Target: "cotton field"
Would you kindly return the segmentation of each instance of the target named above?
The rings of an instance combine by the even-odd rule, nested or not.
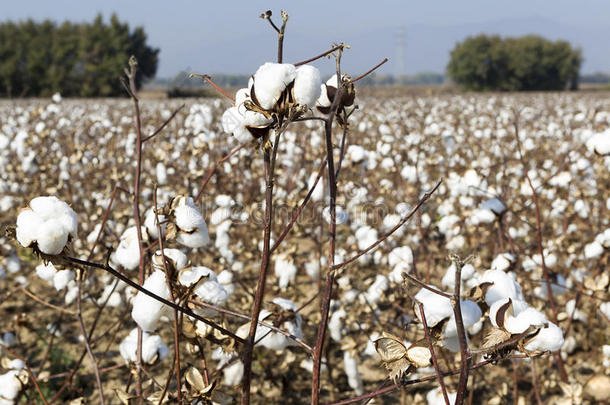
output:
[[[0,237],[0,355],[0,404],[45,400],[63,404],[78,399],[99,404],[101,387],[107,403],[133,403],[136,394],[150,402],[230,403],[239,401],[244,372],[243,344],[248,341],[263,252],[269,252],[269,271],[255,331],[250,383],[253,403],[309,404],[321,323],[328,324],[318,362],[320,401],[327,403],[374,397],[371,403],[442,404],[455,401],[463,353],[469,356],[466,399],[473,403],[596,403],[610,400],[610,96],[604,93],[493,94],[427,95],[347,88],[341,119],[333,125],[332,145],[335,176],[329,176],[324,123],[316,118],[332,110],[338,77],[320,78],[316,68],[267,64],[260,67],[250,86],[235,93],[235,104],[227,97],[196,100],[140,100],[143,143],[138,194],[140,222],[134,218],[134,187],[139,158],[133,101],[127,99],[99,100],[48,99],[0,101],[0,224],[7,230]],[[267,219],[267,158],[270,148],[277,148],[272,187],[273,216]],[[266,111],[286,116],[279,144],[262,142],[277,123]],[[279,75],[294,86],[295,105],[273,83]],[[336,221],[333,262],[329,263],[329,225]],[[336,177],[336,202],[332,196],[329,177]],[[325,292],[330,292],[328,314],[324,313]],[[271,222],[267,244],[264,237],[267,220]]]

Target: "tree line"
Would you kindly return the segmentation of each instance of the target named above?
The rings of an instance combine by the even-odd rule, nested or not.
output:
[[[552,41],[535,35],[531,35],[515,38],[503,38],[497,35],[491,36],[481,34],[467,39],[457,44],[451,52],[450,60],[446,72],[453,82],[465,89],[477,91],[533,91],[577,89],[579,72],[582,61],[581,50],[573,48],[570,43],[562,40]]]
[[[119,79],[128,62],[129,56],[134,55],[139,63],[138,74],[136,78],[139,87],[145,79],[154,77],[157,69],[159,50],[147,45],[147,36],[141,26],[131,30],[128,24],[120,21],[116,15],[112,16],[107,24],[99,13],[92,23],[77,23],[65,22],[60,24],[47,20],[40,22],[29,20],[15,23],[10,21],[0,23],[0,97],[45,97],[59,91],[63,96],[84,97],[96,97],[116,96],[123,93]]]

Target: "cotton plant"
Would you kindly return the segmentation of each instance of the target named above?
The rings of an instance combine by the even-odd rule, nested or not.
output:
[[[0,404],[5,405],[12,405],[16,404],[20,393],[26,385],[28,383],[29,377],[25,369],[25,364],[20,360],[15,360],[11,361],[6,365],[9,370],[4,374],[0,374]]]
[[[184,195],[180,195],[171,199],[169,203],[163,209],[163,214],[168,218],[167,229],[167,238],[176,242],[186,247],[195,248],[199,248],[208,245],[210,241],[206,222],[192,198]]]

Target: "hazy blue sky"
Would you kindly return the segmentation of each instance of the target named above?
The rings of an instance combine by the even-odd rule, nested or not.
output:
[[[455,43],[470,35],[482,32],[506,35],[539,34],[555,39],[565,39],[582,48],[585,59],[582,72],[610,71],[610,0],[466,0],[406,1],[377,0],[373,1],[268,1],[264,2],[244,1],[164,0],[25,0],[17,1],[1,0],[1,19],[21,20],[25,18],[82,21],[91,21],[99,11],[107,18],[113,11],[132,26],[143,25],[149,36],[149,43],[161,49],[158,76],[169,77],[184,69],[204,73],[250,73],[264,61],[273,60],[275,53],[275,35],[257,15],[270,8],[279,20],[279,11],[284,8],[290,15],[286,39],[286,61],[301,60],[329,48],[332,42],[342,41],[352,46],[344,58],[344,68],[355,74],[373,65],[386,56],[392,60],[384,68],[387,73],[430,71],[443,72],[448,59],[448,53]],[[329,72],[332,68],[331,63],[322,61],[318,65]],[[404,47],[399,47],[401,32],[404,32]]]

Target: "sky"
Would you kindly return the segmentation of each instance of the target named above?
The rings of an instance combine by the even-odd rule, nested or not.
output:
[[[385,57],[390,59],[381,72],[391,74],[412,74],[425,71],[443,73],[449,58],[449,53],[456,43],[471,35],[482,33],[510,36],[537,34],[553,39],[564,39],[581,48],[584,56],[581,73],[610,72],[610,0],[436,0],[423,2],[410,0],[340,1],[257,1],[155,0],[138,1],[132,0],[0,0],[1,9],[0,20],[49,19],[59,22],[69,20],[77,22],[91,21],[100,11],[107,20],[114,11],[132,27],[143,26],[149,38],[148,44],[161,49],[157,77],[172,77],[182,70],[200,73],[248,74],[254,72],[259,65],[275,59],[277,38],[267,23],[258,17],[265,9],[273,10],[275,21],[280,21],[280,10],[285,9],[290,16],[285,38],[285,62],[296,62],[328,50],[334,42],[344,42],[352,47],[343,56],[343,69],[353,75],[367,70]],[[315,63],[324,73],[334,70],[333,61],[323,60]]]

